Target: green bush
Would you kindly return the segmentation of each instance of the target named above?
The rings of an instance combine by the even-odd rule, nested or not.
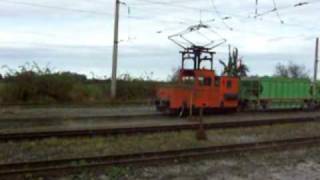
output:
[[[38,74],[32,71],[28,71],[24,72],[18,73],[13,76],[10,76],[11,82],[7,83],[4,89],[4,101],[19,102],[44,101],[52,102],[53,101],[62,102],[66,102],[74,100],[73,95],[75,85],[79,83],[75,78],[66,74],[61,73],[45,74]]]
[[[111,102],[109,97],[111,81],[109,80],[99,80],[95,79],[91,80],[87,79],[86,76],[69,72],[53,72],[48,68],[41,68],[35,64],[30,65],[29,64],[20,67],[18,70],[9,69],[8,73],[4,77],[3,82],[0,87],[0,103],[5,103],[9,104],[14,103],[44,103],[48,104],[53,103],[102,103]],[[151,81],[149,77],[145,78],[132,78],[130,75],[126,74],[121,76],[117,83],[117,100],[115,101],[122,102],[136,100],[144,101],[155,97],[156,87],[160,82]]]
[[[2,94],[4,93],[5,83],[1,81],[0,82],[0,103],[3,103],[3,99]]]
[[[10,69],[8,73],[4,77],[5,84],[3,90],[1,94],[3,101],[8,103],[25,102],[64,102],[68,102],[76,100],[74,97],[75,88],[77,84],[80,84],[86,80],[85,76],[72,73],[68,72],[53,72],[48,68],[41,68],[35,64],[31,65],[27,64],[24,66],[22,66],[16,71]]]
[[[122,99],[127,100],[141,99],[150,98],[154,97],[155,93],[156,83],[152,82],[146,82],[141,80],[137,80],[129,81],[119,80],[118,83],[117,89],[118,97]]]

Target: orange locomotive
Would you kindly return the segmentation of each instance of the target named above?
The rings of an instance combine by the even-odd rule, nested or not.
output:
[[[202,47],[192,46],[194,47],[188,48],[181,52],[182,56],[182,67],[178,74],[177,80],[176,84],[163,87],[160,87],[157,92],[156,102],[156,106],[158,110],[163,112],[178,113],[182,115],[189,111],[190,109],[195,110],[202,108],[206,110],[236,110],[239,103],[239,77],[221,76],[217,76],[213,68],[213,57],[215,53],[206,48]],[[193,62],[193,69],[185,69],[185,61],[192,60]],[[209,61],[211,66],[210,70],[201,67],[202,61]]]

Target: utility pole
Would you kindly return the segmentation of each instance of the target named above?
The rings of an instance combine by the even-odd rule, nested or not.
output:
[[[255,0],[255,18],[257,18],[258,14],[258,0]]]
[[[319,38],[316,39],[315,55],[314,70],[313,86],[313,95],[315,99],[316,93],[317,95],[316,91],[317,87],[316,88],[317,78],[318,69],[319,55]]]
[[[114,30],[114,38],[113,47],[112,64],[112,71],[111,88],[111,98],[116,98],[117,84],[117,70],[118,52],[118,45],[119,41],[118,40],[119,22],[119,14],[120,4],[120,0],[116,0],[115,9],[115,13]]]

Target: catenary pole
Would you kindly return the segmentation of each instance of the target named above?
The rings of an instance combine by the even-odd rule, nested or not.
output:
[[[313,85],[313,96],[315,97],[317,93],[316,92],[317,87],[316,86],[317,79],[318,69],[319,53],[319,38],[316,38],[315,56],[314,69]]]
[[[112,67],[111,92],[111,98],[116,98],[117,84],[117,73],[118,49],[118,45],[119,41],[118,40],[119,22],[119,16],[120,0],[116,0],[115,8],[115,12],[114,29],[114,37],[113,48],[112,63]]]

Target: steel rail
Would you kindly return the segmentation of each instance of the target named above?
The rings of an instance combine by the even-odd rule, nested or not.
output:
[[[14,118],[10,118],[12,117],[6,118],[0,118],[0,121],[44,121],[54,121],[70,119],[73,120],[86,120],[90,119],[99,120],[106,120],[113,119],[111,120],[125,119],[129,119],[148,118],[159,118],[163,117],[162,114],[158,113],[146,113],[144,114],[133,114],[113,115],[100,115],[80,116],[60,116],[40,117],[32,117]]]
[[[23,122],[28,121],[56,121],[69,119],[74,120],[92,120],[90,119],[97,120],[117,120],[121,119],[122,120],[126,120],[130,119],[131,120],[135,120],[141,118],[156,118],[173,117],[173,116],[166,114],[165,114],[158,112],[151,112],[147,113],[131,114],[111,115],[97,115],[77,116],[71,115],[61,116],[57,115],[46,117],[0,117],[0,122],[11,121],[19,122],[19,121]],[[267,113],[265,112],[272,113],[284,113],[282,112],[291,113],[296,113],[296,111],[292,112],[294,111],[290,110],[276,110],[258,111],[252,110],[248,111],[238,112],[238,114],[243,115],[249,115],[252,113]],[[208,115],[208,117],[212,117],[212,113],[211,115]]]
[[[173,117],[170,115],[159,112],[146,112],[148,113],[128,114],[108,115],[93,115],[81,116],[67,115],[63,116],[59,115],[55,115],[47,117],[0,117],[0,121],[49,121],[64,120],[68,119],[77,120],[85,120],[89,119],[100,120],[112,119],[116,120],[121,119],[128,119],[149,118],[154,118]],[[276,110],[263,110],[265,111],[250,110],[239,112],[236,114],[245,115],[249,115],[252,113],[285,113],[295,113],[297,112],[292,110],[294,109],[279,110],[275,109]],[[212,117],[212,113],[207,116]],[[299,110],[299,112],[304,112],[300,110]]]
[[[78,130],[56,131],[30,132],[14,133],[0,133],[0,143],[12,141],[16,141],[39,140],[49,138],[64,138],[87,137],[107,136],[120,135],[124,135],[145,134],[165,132],[175,132],[187,130],[196,130],[200,127],[199,123],[188,123],[190,124],[167,125],[136,127],[109,128],[103,129],[90,129]],[[274,125],[287,124],[291,124],[313,122],[320,122],[320,116],[314,116],[316,117],[292,118],[268,119],[262,120],[235,121],[229,122],[204,123],[203,128],[207,130],[211,129],[220,129],[243,128]]]
[[[161,162],[165,162],[179,160],[187,160],[193,158],[200,158],[229,153],[252,152],[260,150],[273,150],[288,149],[294,147],[299,147],[303,145],[314,145],[320,143],[320,135],[315,137],[309,137],[290,139],[259,142],[237,144],[216,146],[201,148],[186,149],[154,152],[137,153],[133,154],[116,155],[93,157],[66,159],[46,161],[28,162],[9,164],[0,164],[0,177],[7,177],[13,175],[46,173],[72,171],[84,168],[95,168],[112,166],[146,164],[155,164]]]

